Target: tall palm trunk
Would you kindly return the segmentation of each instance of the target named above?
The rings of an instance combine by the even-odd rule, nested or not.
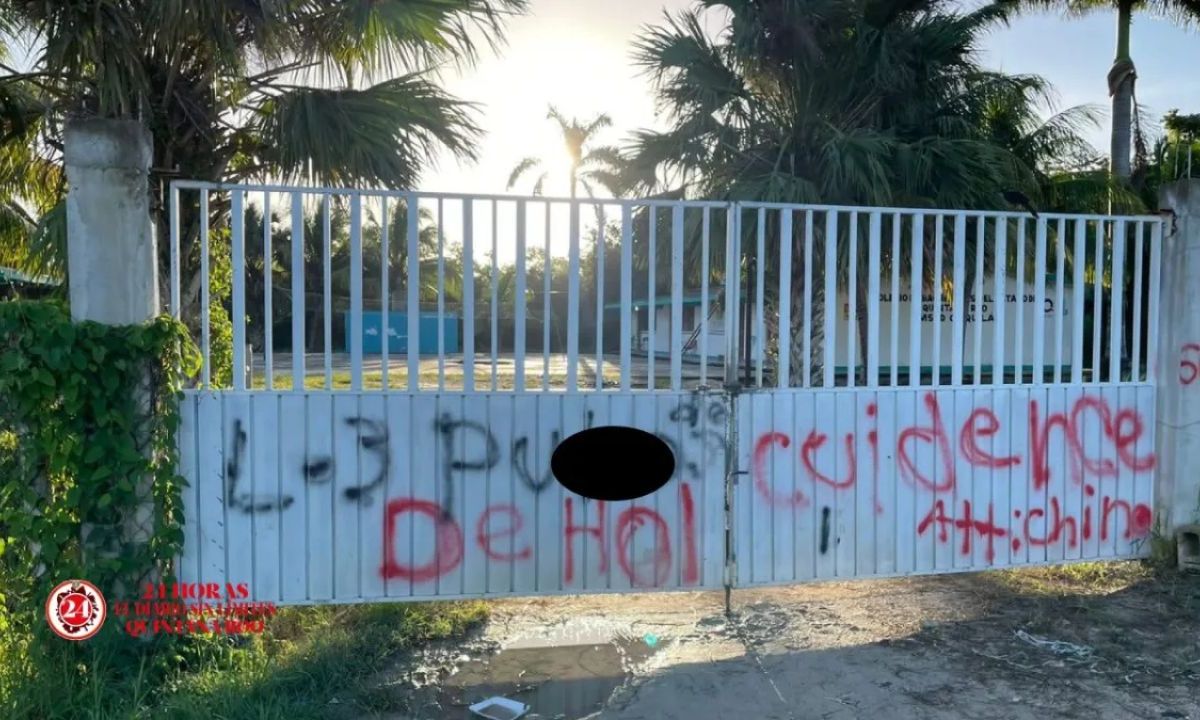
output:
[[[812,278],[812,290],[809,299],[811,305],[809,354],[807,362],[805,355],[805,266],[802,244],[792,238],[792,260],[790,268],[779,268],[780,272],[790,272],[789,295],[789,372],[788,385],[792,387],[804,387],[804,368],[809,367],[809,381],[806,387],[819,387],[823,384],[824,352],[824,322],[825,312],[824,283],[818,278]],[[768,282],[765,287],[764,310],[764,351],[767,361],[778,374],[780,361],[778,352],[780,335],[781,299],[776,282]],[[740,333],[747,338],[751,330],[743,319]],[[824,267],[815,251],[812,266],[819,268]]]
[[[1117,48],[1113,64],[1108,74],[1109,91],[1112,98],[1112,121],[1110,151],[1111,172],[1119,180],[1127,180],[1131,173],[1133,95],[1136,72],[1130,56],[1130,36],[1133,6],[1132,0],[1118,0]]]
[[[791,332],[789,382],[791,386],[804,386],[804,368],[809,367],[809,387],[820,387],[823,383],[825,338],[825,325],[826,301],[823,282],[818,282],[814,272],[812,292],[808,295],[811,308],[809,328],[808,358],[805,357],[805,291],[806,273],[802,248],[794,246],[790,285],[791,303],[790,320]],[[814,267],[822,267],[815,252],[812,259]]]
[[[857,382],[860,386],[867,386],[872,379],[867,376],[867,356],[869,344],[868,329],[868,302],[877,302],[878,296],[869,299],[868,290],[868,268],[865,255],[859,261],[856,285],[856,308],[857,316],[855,320],[858,337],[859,352],[855,356],[856,367],[848,368],[848,372],[856,372]]]

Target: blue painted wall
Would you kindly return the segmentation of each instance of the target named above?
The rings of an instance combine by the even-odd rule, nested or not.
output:
[[[364,354],[382,354],[382,313],[369,311],[362,314],[363,350]],[[403,312],[389,312],[388,317],[389,353],[406,353],[408,348],[408,333],[407,314]],[[436,313],[420,313],[419,318],[419,353],[436,355],[438,351],[438,319]],[[460,353],[459,324],[457,316],[444,316],[444,348],[447,353]],[[351,324],[348,314],[345,314],[346,352],[351,348]]]

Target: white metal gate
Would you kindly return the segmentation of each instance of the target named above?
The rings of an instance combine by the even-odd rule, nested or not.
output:
[[[721,203],[491,197],[176,182],[172,188],[172,309],[186,314],[193,287],[206,366],[200,387],[185,392],[180,440],[182,473],[188,480],[182,582],[246,582],[254,599],[290,604],[739,586],[973,569],[1138,555],[1153,523],[1155,374],[1161,229],[1159,219]],[[550,455],[562,438],[604,424],[637,427],[661,437],[677,459],[673,480],[650,496],[619,504],[587,500],[564,489],[550,474]],[[227,261],[232,272],[233,387],[213,388],[209,277]],[[198,253],[203,261],[194,283],[181,276],[179,258]],[[544,272],[547,257],[561,257],[562,272]]]
[[[186,582],[247,582],[257,598],[287,603],[342,602],[391,598],[554,594],[654,588],[721,587],[724,550],[724,398],[696,394],[529,394],[289,393],[207,393],[189,397],[183,432],[185,473],[194,481],[187,500],[187,540],[179,571]],[[675,478],[661,491],[633,502],[609,503],[584,499],[567,492],[550,474],[549,457],[557,441],[589,426],[627,425],[658,433],[674,448],[678,462]]]

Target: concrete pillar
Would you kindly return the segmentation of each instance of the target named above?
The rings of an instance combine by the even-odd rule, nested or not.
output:
[[[1157,530],[1167,539],[1175,539],[1177,534],[1200,521],[1200,346],[1193,345],[1200,342],[1200,179],[1185,179],[1163,187],[1160,194],[1160,208],[1174,210],[1174,218],[1168,216],[1163,233],[1158,356],[1157,426],[1156,430],[1158,463],[1156,491]]]
[[[156,241],[150,214],[149,177],[152,149],[150,133],[137,121],[89,119],[70,122],[65,129],[64,160],[68,181],[67,224],[69,295],[71,314],[74,321],[92,321],[112,325],[139,324],[159,314]],[[84,522],[81,538],[89,554],[107,558],[122,553],[121,544],[143,544],[150,538],[153,519],[152,477],[145,477],[138,480],[138,493],[143,500],[116,526],[100,527]],[[133,596],[137,590],[117,587],[117,597]],[[137,391],[144,406],[149,400],[148,389]]]
[[[156,240],[150,215],[148,175],[152,154],[151,134],[137,121],[96,119],[69,122],[65,131],[64,158],[68,182],[67,211],[69,294],[72,317],[78,321],[89,320],[115,325],[140,323],[158,314],[159,302],[156,262]]]

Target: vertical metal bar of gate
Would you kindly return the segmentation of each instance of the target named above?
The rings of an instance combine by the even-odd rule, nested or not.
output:
[[[232,294],[232,315],[231,319],[233,327],[232,371],[233,389],[240,391],[245,390],[247,385],[245,348],[246,344],[245,269],[245,230],[244,191],[236,189],[231,191],[231,238],[233,283]]]
[[[837,315],[837,280],[838,212],[832,209],[826,211],[826,228],[824,240],[824,291],[823,300],[824,320],[823,387],[829,388],[835,386],[836,357],[835,353],[837,341],[836,323]]]
[[[390,354],[390,293],[389,282],[390,256],[389,199],[386,195],[381,198],[380,235],[380,304],[381,326],[380,330],[381,344],[381,357],[380,362],[381,370],[380,387],[385,391],[389,389]]]
[[[351,390],[361,391],[363,386],[362,370],[363,352],[363,334],[362,329],[363,295],[362,279],[363,271],[362,214],[362,199],[360,193],[351,194],[350,223],[350,336]]]
[[[700,385],[707,388],[709,357],[708,349],[709,331],[709,263],[711,219],[710,207],[705,206],[703,210],[701,234],[701,307],[699,348],[701,361],[700,366]]]
[[[305,350],[305,304],[304,249],[305,233],[303,211],[303,195],[299,192],[293,192],[291,196],[292,242],[291,286],[292,292],[292,336],[291,340],[292,358],[292,389],[300,392],[305,387],[306,365]]]
[[[420,365],[419,350],[420,331],[419,326],[419,282],[420,268],[419,255],[419,211],[418,194],[408,193],[406,202],[407,242],[406,314],[407,328],[406,351],[407,356],[408,390],[413,393],[419,389],[419,369]]]
[[[777,387],[786,389],[790,384],[791,324],[792,229],[792,210],[787,208],[779,210],[780,218],[779,248],[780,252],[779,278],[778,360]]]
[[[728,207],[724,289],[725,303],[725,384],[733,388],[739,384],[738,364],[740,299],[740,260],[741,208],[739,203],[733,202]]]
[[[951,384],[957,386],[963,384],[964,342],[965,319],[970,309],[965,282],[966,217],[960,214],[955,216],[954,227],[953,277],[952,324],[952,369]]]
[[[683,337],[682,333],[683,315],[683,253],[684,231],[684,209],[682,205],[677,205],[672,209],[671,220],[671,285],[672,291],[670,313],[671,311],[670,344],[670,388],[677,391],[682,388],[682,369]]]
[[[181,318],[181,297],[180,224],[179,189],[172,184],[169,191],[170,272],[170,313],[177,320]],[[265,226],[269,227],[269,209],[266,216]]]
[[[633,242],[632,209],[629,205],[622,206],[620,262],[620,353],[620,365],[621,371],[620,390],[628,392],[632,387],[632,340],[631,336],[632,330],[631,316],[632,312],[632,248]]]
[[[464,391],[470,393],[475,391],[475,292],[473,202],[469,197],[462,202],[463,226],[462,234],[463,240],[462,283],[463,292],[463,373]]]
[[[516,268],[514,300],[514,391],[521,392],[525,390],[526,313],[526,203],[521,201],[517,203],[516,228]]]
[[[200,225],[199,232],[200,236],[201,268],[201,330],[203,367],[202,380],[204,389],[211,389],[210,309],[210,276],[209,203],[209,191],[205,189],[200,192]]]

